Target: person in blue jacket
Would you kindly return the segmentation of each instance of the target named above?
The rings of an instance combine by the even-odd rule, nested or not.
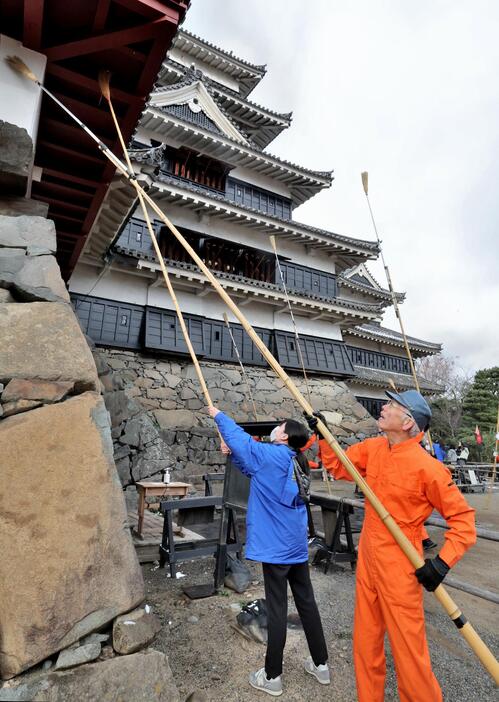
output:
[[[308,441],[308,432],[303,423],[290,419],[275,427],[271,434],[271,443],[257,442],[230,418],[214,407],[208,407],[209,413],[215,420],[221,435],[232,455],[232,460],[242,472],[251,478],[247,514],[246,559],[262,562],[268,621],[268,639],[265,666],[250,675],[250,685],[275,697],[282,694],[281,674],[287,623],[287,586],[289,582],[299,616],[301,620],[311,655],[305,662],[305,670],[312,675],[322,684],[330,684],[330,675],[327,663],[328,655],[321,621],[310,578],[308,562],[308,527],[306,506],[300,497],[292,460]]]
[[[440,442],[436,437],[433,441],[433,445],[434,457],[438,460],[442,462],[444,462],[445,458],[445,452]]]

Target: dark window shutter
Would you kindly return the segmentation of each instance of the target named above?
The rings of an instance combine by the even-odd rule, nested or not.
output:
[[[85,333],[97,344],[105,344],[125,348],[141,348],[141,336],[144,314],[144,310],[141,306],[113,301],[106,299],[73,294],[71,298],[75,312]]]
[[[145,343],[146,348],[168,351],[181,354],[188,354],[188,349],[175,311],[160,310],[156,308],[146,308]],[[204,355],[205,351],[204,328],[202,319],[185,314],[184,318],[192,345],[197,355]]]

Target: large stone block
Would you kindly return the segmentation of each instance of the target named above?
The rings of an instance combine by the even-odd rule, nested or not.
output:
[[[48,220],[42,217],[22,216],[13,217],[5,216],[0,216],[0,247],[22,248],[27,250],[29,255],[31,248],[36,248],[37,254],[43,253],[48,254],[55,254],[57,246],[56,241],[56,232],[54,224],[52,220]]]
[[[123,655],[133,653],[146,647],[153,641],[156,635],[161,629],[161,624],[157,616],[152,612],[147,608],[142,607],[116,618],[113,624],[113,647],[115,651]]]
[[[179,696],[166,655],[155,650],[148,650],[143,652],[113,658],[100,662],[87,664],[66,671],[50,672],[38,679],[13,687],[0,690],[0,702],[16,702],[68,702],[72,701],[85,702],[179,702]]]
[[[188,410],[165,410],[159,409],[154,411],[154,415],[161,429],[169,429],[173,428],[182,429],[188,429],[198,424],[198,422],[194,413]]]
[[[99,382],[94,361],[75,316],[70,306],[62,303],[46,303],[38,302],[29,304],[0,304],[0,338],[2,342],[0,349],[0,383],[16,378],[49,381],[66,381],[74,383],[76,392],[99,389]]]
[[[48,213],[49,204],[48,203],[24,197],[2,197],[0,200],[0,215],[9,216],[20,216],[24,215],[46,217]]]
[[[0,120],[0,189],[4,194],[25,195],[33,153],[33,147],[32,140],[25,128]]]
[[[46,403],[50,403],[57,402],[64,398],[73,388],[73,382],[50,382],[35,380],[12,379],[7,385],[2,394],[2,402],[22,400],[40,400]]]
[[[48,255],[26,256],[21,249],[23,256],[12,256],[5,258],[5,254],[17,249],[0,249],[0,287],[12,289],[15,298],[24,301],[70,302],[69,294],[63,282],[58,264],[54,256]]]
[[[0,619],[0,673],[5,679],[15,675],[104,625],[121,613],[129,611],[140,603],[144,595],[142,575],[126,524],[127,518],[123,495],[114,463],[108,415],[101,397],[95,393],[85,393],[61,403],[47,406],[4,420],[0,424],[0,454],[2,458],[0,477]]]

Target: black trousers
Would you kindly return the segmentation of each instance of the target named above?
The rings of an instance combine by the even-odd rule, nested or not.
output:
[[[265,664],[265,670],[268,678],[274,678],[281,675],[284,646],[286,641],[288,604],[287,597],[287,586],[289,582],[298,613],[303,626],[311,656],[316,665],[327,663],[328,655],[322,625],[310,578],[308,561],[297,564],[276,564],[262,563],[268,620],[268,640]]]

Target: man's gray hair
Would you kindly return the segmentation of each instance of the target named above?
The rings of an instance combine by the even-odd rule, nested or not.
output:
[[[413,423],[409,431],[409,437],[412,438],[416,437],[420,432],[421,431],[418,426],[415,420],[411,415],[407,414],[407,417],[413,421]]]

